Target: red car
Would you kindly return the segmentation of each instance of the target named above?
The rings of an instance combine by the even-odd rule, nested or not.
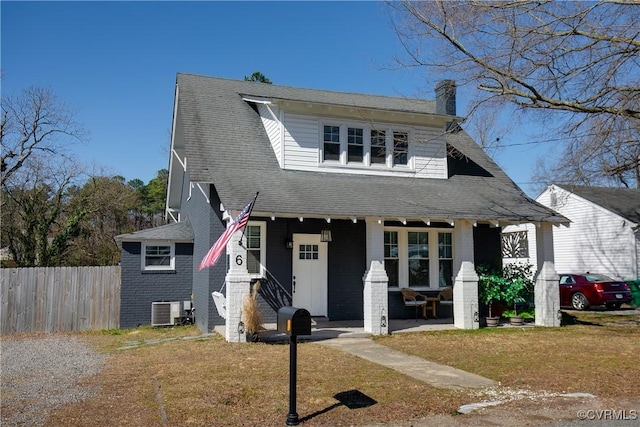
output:
[[[629,286],[624,282],[614,280],[607,276],[600,274],[595,274],[588,273],[584,274],[560,274],[560,303],[561,307],[571,307],[577,310],[583,310],[587,309],[591,306],[605,306],[610,309],[616,309],[620,307],[622,303],[629,303],[632,298]]]

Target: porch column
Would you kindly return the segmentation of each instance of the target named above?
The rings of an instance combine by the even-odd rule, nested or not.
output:
[[[366,250],[367,264],[368,268],[363,277],[364,287],[364,330],[374,335],[379,335],[388,334],[389,317],[388,310],[388,278],[384,266],[384,225],[382,222],[378,223],[378,219],[372,218],[366,218]]]
[[[455,276],[453,288],[453,308],[454,326],[463,329],[479,329],[478,286],[478,277],[475,269],[474,252],[473,226],[469,221],[463,220],[459,220],[455,222],[454,239],[454,272]]]
[[[537,259],[537,271],[535,281],[535,324],[538,326],[560,326],[560,316],[559,277],[555,269],[553,237],[553,226],[549,223],[543,223],[536,227]]]
[[[226,275],[226,309],[225,338],[227,342],[246,342],[246,337],[244,332],[244,328],[241,324],[242,320],[242,305],[244,296],[250,292],[250,282],[251,278],[247,269],[247,251],[238,243],[243,232],[237,231],[233,235],[227,245],[227,254],[229,254],[229,269]]]

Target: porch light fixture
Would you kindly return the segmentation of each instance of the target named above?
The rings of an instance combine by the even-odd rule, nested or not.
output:
[[[285,245],[287,249],[293,249],[293,243],[292,239],[288,238],[285,242]]]
[[[330,242],[332,241],[332,237],[331,230],[329,229],[325,229],[321,230],[321,242]]]

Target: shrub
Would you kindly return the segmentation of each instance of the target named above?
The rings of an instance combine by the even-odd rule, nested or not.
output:
[[[502,269],[490,269],[482,264],[477,267],[479,297],[480,301],[488,305],[490,318],[492,316],[491,312],[492,304],[501,301],[513,306],[517,316],[517,304],[531,300],[534,289],[534,284],[531,271],[532,267],[530,264],[513,263],[505,265]]]
[[[481,302],[487,304],[489,311],[489,317],[492,317],[492,304],[502,300],[502,288],[504,284],[504,279],[499,271],[491,270],[487,267],[482,265],[477,267],[477,271],[479,279],[478,284],[479,298]]]
[[[517,317],[517,304],[529,301],[533,297],[534,287],[533,276],[531,271],[533,267],[529,264],[514,263],[503,266],[502,272],[505,282],[503,289],[503,301],[513,306],[515,315]]]
[[[254,335],[262,328],[262,315],[257,301],[258,291],[261,285],[260,281],[256,281],[250,294],[245,295],[242,308],[242,319],[244,323],[246,333]]]

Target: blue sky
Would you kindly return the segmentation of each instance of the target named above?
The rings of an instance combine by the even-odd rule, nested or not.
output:
[[[123,175],[127,180],[138,178],[147,183],[162,168],[167,168],[176,72],[182,72],[237,79],[260,71],[276,84],[300,87],[395,96],[418,96],[433,99],[433,87],[425,85],[424,71],[416,69],[391,69],[392,57],[402,54],[402,48],[394,34],[385,3],[370,1],[345,2],[23,2],[1,1],[2,95],[14,94],[31,85],[49,87],[76,112],[76,118],[89,132],[89,142],[73,148],[82,163],[90,168],[104,168],[105,173]],[[530,196],[537,196],[528,184],[538,148],[527,145],[515,145],[493,157]],[[458,114],[464,114],[465,90],[464,86],[458,90]],[[525,136],[512,137],[508,143],[526,143]]]

